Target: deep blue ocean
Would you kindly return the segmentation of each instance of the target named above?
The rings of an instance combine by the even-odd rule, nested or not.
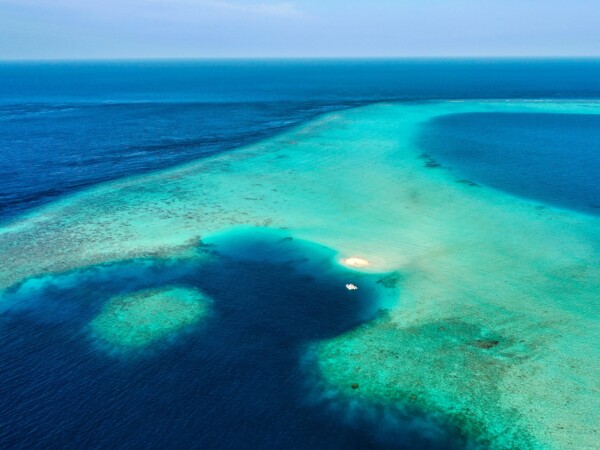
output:
[[[310,343],[340,334],[377,315],[366,288],[351,298],[337,288],[348,277],[308,245],[279,237],[261,245],[265,257],[246,259],[243,242],[238,253],[224,254],[206,247],[212,262],[201,267],[174,262],[134,261],[87,269],[56,278],[41,291],[12,293],[15,306],[0,311],[0,448],[347,448],[461,448],[465,444],[454,429],[434,438],[397,420],[394,426],[349,420],[344,411],[320,402],[301,359]],[[461,60],[88,62],[74,63],[0,63],[0,222],[98,182],[160,169],[258,141],[327,111],[381,101],[427,101],[439,99],[600,99],[600,60]],[[595,116],[467,114],[442,117],[427,125],[418,143],[426,154],[470,180],[531,199],[592,214],[600,214],[600,120]],[[111,295],[173,283],[198,287],[215,299],[215,320],[164,348],[158,345],[133,358],[109,357],[91,342],[85,327]],[[377,274],[364,281],[377,286]]]

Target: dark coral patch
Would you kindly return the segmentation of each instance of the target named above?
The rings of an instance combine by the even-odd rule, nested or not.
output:
[[[383,287],[392,289],[397,287],[399,284],[401,280],[401,274],[398,272],[392,272],[376,281],[378,282],[377,283],[382,285]]]
[[[439,163],[427,153],[421,153],[418,158],[425,160],[425,167],[430,168],[436,168],[441,167],[441,164]]]
[[[479,187],[479,184],[476,183],[470,180],[464,179],[455,180],[457,181],[455,182],[459,183],[467,185],[473,187]]]
[[[482,340],[477,340],[473,341],[473,345],[480,348],[485,349],[489,349],[494,347],[498,345],[500,341],[494,340],[489,340],[486,339]]]

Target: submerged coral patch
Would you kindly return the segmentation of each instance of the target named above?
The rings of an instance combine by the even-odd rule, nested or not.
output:
[[[448,429],[457,428],[471,441],[489,448],[531,448],[531,438],[527,429],[527,419],[501,404],[500,389],[505,373],[527,359],[528,349],[521,343],[509,340],[499,352],[481,351],[498,345],[498,339],[488,338],[495,335],[476,325],[459,320],[450,320],[405,327],[395,323],[388,314],[383,314],[380,318],[345,335],[320,345],[318,363],[321,373],[335,385],[343,387],[342,395],[356,396],[354,391],[360,384],[362,396],[388,404],[394,404],[406,410],[406,414],[413,416],[421,412],[437,419]]]
[[[377,283],[381,285],[386,288],[394,289],[397,288],[401,280],[401,275],[399,272],[395,271],[391,273],[386,275],[379,279],[378,279]]]
[[[90,324],[91,330],[95,336],[105,343],[118,348],[127,349],[135,349],[142,348],[156,341],[162,340],[170,336],[174,333],[201,320],[208,312],[208,299],[196,289],[177,287],[164,288],[145,290],[112,298],[104,307],[102,311]]]

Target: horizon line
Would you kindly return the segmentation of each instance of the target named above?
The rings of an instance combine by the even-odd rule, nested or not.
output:
[[[372,60],[487,60],[588,60],[600,59],[600,55],[556,55],[550,56],[544,55],[450,55],[429,55],[425,56],[213,56],[149,57],[132,57],[64,58],[16,58],[0,59],[0,63],[42,63],[85,62],[174,62],[179,61],[183,62],[206,61],[321,61],[347,60],[345,61]]]

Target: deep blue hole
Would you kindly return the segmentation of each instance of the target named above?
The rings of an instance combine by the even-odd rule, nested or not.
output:
[[[600,214],[600,185],[597,180],[600,175],[600,115],[581,114],[513,113],[469,113],[440,116],[424,125],[418,138],[418,144],[425,153],[427,164],[436,167],[427,156],[455,171],[458,176],[524,197],[561,207],[574,209],[593,214]]]
[[[218,254],[218,247],[201,247],[213,255],[202,263],[135,261],[87,269],[56,278],[28,303],[18,289],[11,294],[16,306],[4,314],[0,327],[0,357],[3,379],[0,385],[0,444],[13,447],[57,447],[68,440],[73,447],[214,448],[447,448],[461,441],[449,434],[442,444],[414,431],[380,430],[375,422],[367,427],[347,423],[342,414],[305,400],[311,388],[300,360],[308,344],[337,335],[374,317],[378,312],[377,289],[386,289],[377,284],[378,275],[359,275],[334,265],[326,252],[315,252],[302,243],[277,237],[263,244],[257,258],[257,243],[240,241],[229,246],[228,255]],[[110,296],[143,288],[175,284],[198,287],[214,299],[213,316],[196,330],[179,337],[175,343],[154,345],[142,354],[116,358],[103,352],[87,333],[85,328]],[[359,291],[347,291],[343,285],[351,280],[360,286]],[[253,258],[244,258],[244,253],[252,251]]]

